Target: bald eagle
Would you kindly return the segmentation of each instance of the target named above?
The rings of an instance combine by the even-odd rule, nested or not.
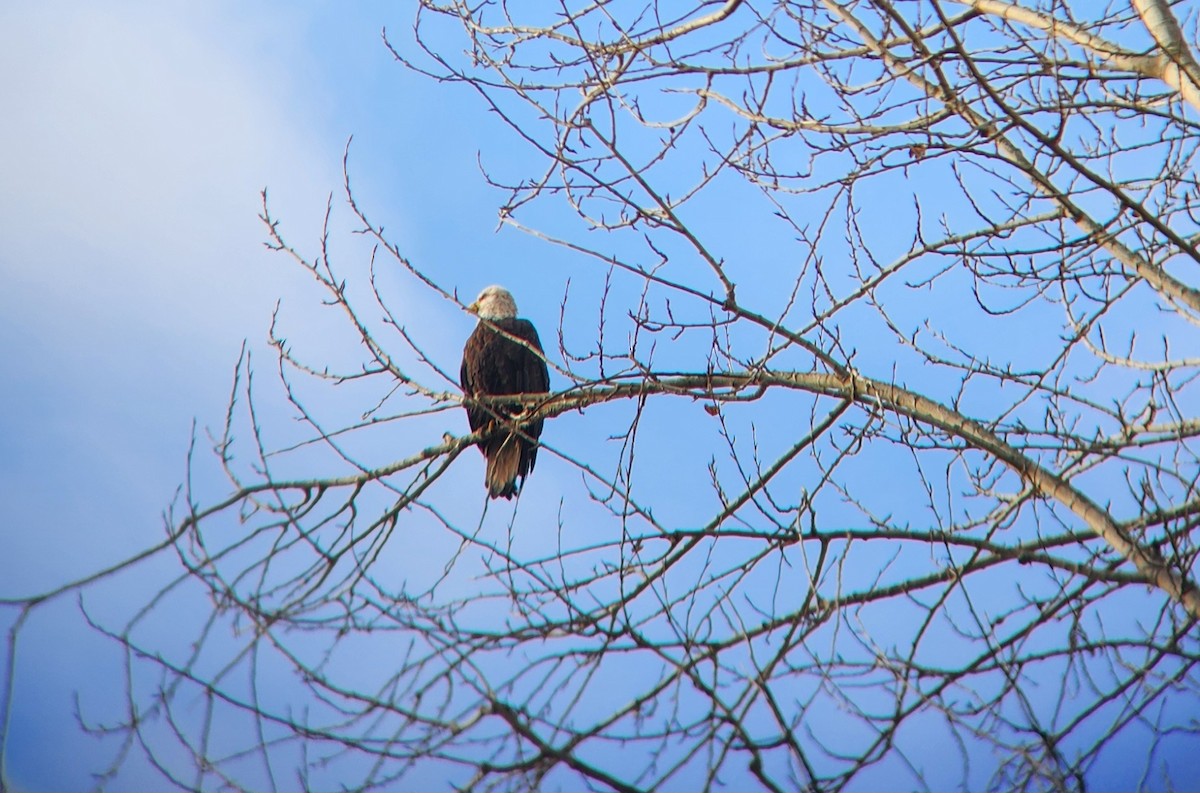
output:
[[[480,317],[480,321],[466,343],[460,372],[461,384],[466,397],[546,393],[549,389],[549,377],[537,331],[528,320],[518,318],[516,304],[510,292],[499,286],[488,286],[467,309]],[[511,499],[517,492],[516,478],[523,480],[534,468],[543,420],[537,419],[522,426],[519,432],[499,432],[477,443],[487,461],[485,480],[490,498]],[[492,426],[495,422],[518,416],[526,409],[519,403],[468,404],[466,408],[472,433]]]

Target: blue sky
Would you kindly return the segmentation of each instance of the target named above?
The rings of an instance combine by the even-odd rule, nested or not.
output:
[[[0,126],[0,333],[6,352],[0,399],[0,596],[28,595],[113,563],[162,538],[162,514],[182,481],[192,425],[219,427],[243,339],[263,353],[275,302],[312,354],[334,353],[338,339],[321,337],[329,318],[315,308],[310,279],[265,247],[259,191],[269,187],[272,210],[291,242],[313,249],[328,199],[333,194],[336,230],[346,231],[341,158],[349,137],[356,190],[373,217],[444,281],[472,295],[487,283],[505,282],[519,295],[522,313],[551,328],[557,317],[562,282],[529,272],[539,245],[514,231],[496,232],[497,193],[483,185],[475,152],[501,128],[465,91],[445,89],[398,66],[380,42],[381,28],[410,26],[410,12],[387,3],[147,3],[118,1],[104,4],[53,2],[0,7],[0,104],[7,118]],[[76,709],[94,727],[121,705],[112,677],[123,662],[113,644],[87,627],[72,597],[38,610],[22,632],[6,773],[19,789],[82,789],[112,761],[118,744],[83,734],[76,726]],[[393,304],[441,340],[429,348],[451,372],[473,319],[396,281]],[[126,614],[176,570],[166,561],[90,594],[87,607],[100,613]],[[110,786],[131,789],[161,787],[161,778],[134,754]],[[338,251],[361,259],[367,249],[343,234]],[[465,420],[455,414],[446,428],[465,432]],[[3,610],[5,630],[16,614]]]
[[[471,264],[480,244],[503,256],[507,249],[493,244],[494,208],[483,194],[459,107],[393,63],[379,41],[381,26],[411,21],[385,3],[140,3],[11,3],[0,7],[0,185],[0,333],[5,351],[0,400],[0,595],[27,594],[109,563],[161,537],[161,514],[182,478],[193,417],[202,426],[219,423],[242,339],[262,345],[276,298],[302,313],[304,283],[264,248],[258,191],[269,185],[273,210],[302,243],[315,241],[328,194],[340,199],[342,149],[351,133],[367,167],[356,179],[372,208],[418,252],[437,251],[464,266],[466,291],[491,282]],[[111,645],[86,629],[73,602],[63,600],[37,614],[23,634],[8,773],[15,786],[33,789],[80,789],[111,757],[113,749],[75,730],[73,692],[78,689],[85,718],[102,717],[112,692],[98,677],[121,668]],[[134,764],[116,787],[152,787],[157,777]],[[465,317],[448,330],[455,340],[471,326]],[[139,593],[110,587],[106,596],[135,599]],[[412,156],[441,148],[458,152],[454,157]]]

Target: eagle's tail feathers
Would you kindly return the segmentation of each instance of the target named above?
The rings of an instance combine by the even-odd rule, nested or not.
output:
[[[488,451],[485,478],[490,497],[510,499],[517,493],[516,481],[519,471],[521,456],[521,444],[518,438],[512,435],[508,435],[490,444]]]

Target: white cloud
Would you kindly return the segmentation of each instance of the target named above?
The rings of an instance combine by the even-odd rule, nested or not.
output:
[[[242,15],[226,19],[216,5],[194,4],[167,11],[143,4],[62,5],[47,4],[11,6],[0,14],[0,70],[9,75],[0,90],[7,120],[0,128],[0,240],[0,265],[10,286],[8,309],[48,323],[50,332],[70,331],[70,319],[118,332],[137,328],[193,336],[208,327],[220,332],[242,311],[254,315],[271,295],[261,287],[272,275],[259,244],[263,238],[256,192],[269,182],[282,195],[306,196],[313,219],[327,191],[336,186],[336,153],[307,134],[304,119],[320,114],[319,86],[301,107],[284,101],[300,95],[277,60],[252,61],[254,42],[276,36],[302,46],[287,21]]]
[[[5,594],[30,593],[107,564],[161,536],[160,514],[181,477],[191,417],[218,421],[241,338],[262,340],[275,298],[295,287],[282,262],[263,249],[257,192],[269,184],[281,213],[310,241],[315,238],[328,192],[339,185],[340,141],[330,137],[328,89],[305,46],[305,10],[287,5],[249,9],[233,3],[41,3],[8,3],[0,8],[0,308],[0,503],[0,576]],[[104,690],[112,682],[72,675],[113,675],[115,668],[86,663],[59,678],[38,660],[75,654],[88,627],[63,620],[73,610],[67,601],[31,619],[29,636],[54,638],[25,644],[12,734],[28,734],[35,727],[60,737],[33,756],[9,755],[9,770],[20,785],[65,789],[92,785],[89,774],[112,758],[75,728],[71,689]]]

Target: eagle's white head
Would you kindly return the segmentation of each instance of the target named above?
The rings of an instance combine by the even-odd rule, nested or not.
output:
[[[492,320],[517,318],[517,306],[511,293],[502,287],[497,285],[485,287],[474,302],[466,308],[483,319]]]

